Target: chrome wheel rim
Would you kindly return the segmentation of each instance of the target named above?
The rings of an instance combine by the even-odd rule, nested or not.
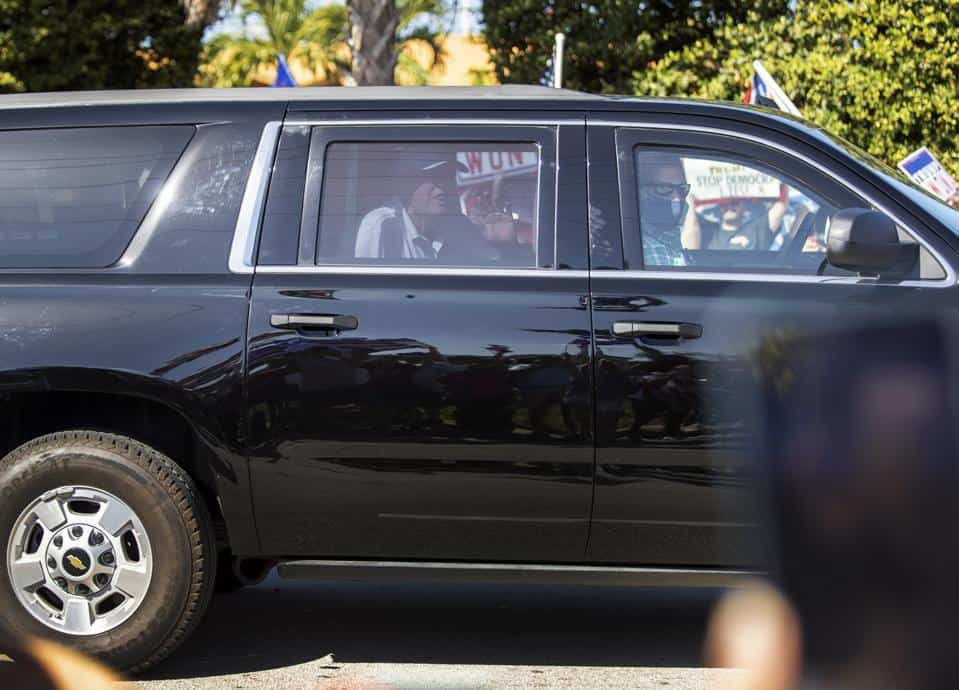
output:
[[[13,525],[7,548],[7,571],[11,585],[19,601],[33,617],[48,627],[69,635],[88,636],[107,632],[122,624],[137,610],[148,592],[153,570],[152,550],[146,529],[137,515],[124,501],[105,491],[87,486],[65,486],[47,492],[27,506]]]

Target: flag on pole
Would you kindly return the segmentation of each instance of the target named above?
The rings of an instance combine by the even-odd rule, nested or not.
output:
[[[546,67],[542,76],[539,81],[540,85],[556,88],[562,88],[563,74],[563,59],[565,39],[565,35],[561,33],[555,33],[554,49],[551,57],[547,61]]]
[[[281,53],[278,54],[277,69],[277,73],[275,81],[270,85],[273,87],[296,87],[297,84],[287,64],[285,56]]]
[[[764,67],[759,60],[754,60],[753,65],[754,73],[746,89],[743,99],[744,103],[780,109],[790,114],[801,117],[801,113]]]

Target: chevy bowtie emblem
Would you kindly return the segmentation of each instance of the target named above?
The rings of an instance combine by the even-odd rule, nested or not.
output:
[[[66,560],[75,568],[78,570],[82,570],[86,567],[83,561],[75,555],[70,554],[66,556]]]

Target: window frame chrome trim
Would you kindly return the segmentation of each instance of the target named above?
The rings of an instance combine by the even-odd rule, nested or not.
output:
[[[549,278],[600,279],[690,280],[711,281],[809,284],[890,287],[930,287],[933,281],[914,281],[886,282],[855,276],[816,276],[796,274],[734,273],[681,271],[624,270],[610,269],[588,271],[575,269],[531,268],[421,267],[356,265],[297,266],[291,265],[258,266],[255,272],[264,274],[347,275],[447,276],[452,277],[545,277]]]
[[[515,118],[507,119],[481,119],[465,117],[461,118],[423,118],[419,117],[406,119],[394,117],[379,119],[335,120],[323,119],[313,120],[300,118],[285,120],[283,124],[287,126],[316,126],[320,127],[341,126],[351,127],[362,126],[407,125],[465,125],[486,126],[495,125],[518,126],[547,126],[576,125],[585,126],[587,122],[586,118],[548,119],[519,119]]]
[[[562,277],[585,278],[590,272],[583,270],[571,270],[548,268],[459,267],[455,266],[429,267],[402,266],[350,265],[262,265],[256,267],[256,272],[266,274],[370,275],[408,275],[415,276],[438,275],[455,277],[466,276],[510,277]]]
[[[605,127],[716,134],[766,146],[799,160],[825,174],[888,216],[934,257],[947,274],[941,279],[903,281],[898,283],[878,283],[865,279],[865,284],[915,287],[951,287],[957,284],[957,274],[943,255],[923,241],[920,234],[883,204],[879,203],[859,186],[807,156],[781,144],[762,137],[725,128],[696,125],[638,122],[600,118],[588,118],[586,127]],[[711,271],[695,272],[619,271],[620,275],[627,273],[657,274],[657,278],[683,276],[697,276],[689,279],[713,279],[734,281],[740,278],[744,282],[757,282],[762,274]],[[767,277],[767,282],[809,282],[822,283],[827,276],[797,276],[784,275]],[[842,277],[833,277],[828,282],[835,284],[841,281],[863,285],[864,279],[854,276]],[[813,280],[793,280],[793,278],[805,278]]]
[[[950,287],[941,281],[910,280],[895,282],[857,276],[818,276],[798,274],[731,273],[701,271],[626,270],[605,269],[592,271],[590,279],[641,279],[664,280],[687,280],[741,282],[835,285],[890,287]]]
[[[256,265],[254,254],[260,231],[267,192],[280,136],[284,127],[305,126],[309,127],[409,125],[444,125],[449,124],[482,126],[493,125],[520,126],[543,126],[557,128],[563,124],[585,126],[587,121],[585,117],[579,118],[528,119],[424,118],[391,118],[355,120],[331,120],[302,118],[266,122],[264,126],[254,157],[241,202],[228,261],[228,268],[234,274],[252,274],[258,272],[275,274],[286,273],[390,273],[426,270],[431,272],[435,269],[408,269],[404,267],[369,267],[376,270],[355,270],[368,267],[310,265]],[[520,271],[536,274],[552,270],[531,267]],[[503,269],[472,269],[502,275]],[[457,275],[464,275],[463,269],[450,268]]]
[[[228,261],[229,270],[234,273],[243,274],[253,274],[256,268],[254,258],[269,182],[271,175],[280,134],[284,125],[283,121],[270,121],[265,124],[251,164],[251,168],[241,200],[240,208],[236,223]]]
[[[741,282],[884,286],[889,287],[953,287],[957,281],[956,273],[942,254],[927,245],[913,229],[854,183],[790,148],[761,137],[720,127],[642,122],[608,119],[513,119],[395,118],[352,120],[298,119],[266,122],[263,129],[241,203],[229,259],[230,272],[244,274],[383,275],[468,277],[550,277],[614,279],[690,280]],[[270,176],[281,131],[284,126],[349,126],[428,125],[432,124],[542,126],[580,125],[655,130],[668,130],[719,134],[771,147],[817,168],[892,218],[938,261],[947,274],[941,280],[911,280],[894,283],[877,281],[854,276],[829,276],[701,271],[609,270],[586,271],[541,268],[357,266],[309,265],[255,265],[253,260]]]

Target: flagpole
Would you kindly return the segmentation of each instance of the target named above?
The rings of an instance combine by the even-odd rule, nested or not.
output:
[[[553,66],[553,88],[562,88],[563,78],[563,59],[565,36],[563,33],[555,33],[555,40]]]
[[[764,67],[760,60],[754,60],[752,64],[754,71],[766,84],[770,93],[770,97],[774,100],[781,110],[798,117],[802,117],[801,113]]]

